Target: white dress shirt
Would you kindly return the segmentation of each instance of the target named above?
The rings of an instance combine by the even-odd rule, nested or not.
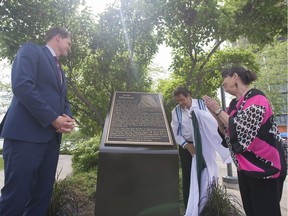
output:
[[[192,142],[194,139],[194,132],[190,112],[191,114],[192,110],[199,109],[198,100],[196,99],[192,99],[192,106],[189,108],[191,109],[181,108],[182,116],[182,123],[180,118],[180,120],[178,120],[176,112],[176,106],[172,111],[172,118],[171,125],[174,136],[176,143],[184,148],[185,145],[187,141]],[[178,133],[179,123],[181,124],[181,132],[180,134]]]

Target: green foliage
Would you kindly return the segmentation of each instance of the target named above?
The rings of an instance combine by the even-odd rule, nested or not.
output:
[[[172,109],[176,106],[176,102],[174,99],[173,93],[176,87],[180,85],[185,85],[185,79],[184,81],[183,77],[176,77],[176,76],[172,74],[171,78],[160,80],[157,88],[157,92],[161,92],[163,96],[164,102],[164,106],[168,122],[172,121],[171,120],[171,113]]]
[[[255,44],[262,45],[273,42],[276,35],[277,36],[287,36],[287,2],[280,0],[241,0],[243,1],[235,0],[225,0],[225,5],[230,12],[231,10],[233,15],[232,19],[236,21],[235,22],[236,32],[241,35],[249,39],[250,42]]]
[[[92,41],[90,45],[91,51],[82,60],[77,66],[73,68],[74,76],[79,77],[72,88],[78,97],[73,97],[71,101],[74,109],[78,114],[80,122],[81,131],[90,137],[100,132],[104,125],[106,114],[109,106],[109,102],[115,90],[116,91],[150,91],[152,82],[148,77],[148,72],[147,68],[157,50],[156,44],[158,41],[154,28],[155,21],[148,15],[148,10],[151,6],[150,2],[129,0],[130,1],[121,1],[111,7],[99,16],[99,20],[95,34],[91,37]],[[86,122],[82,125],[81,122]]]
[[[54,184],[52,198],[50,206],[48,210],[47,216],[64,215],[75,216],[79,216],[83,215],[84,216],[93,215],[94,209],[94,198],[91,198],[88,191],[91,190],[91,186],[87,184],[93,182],[95,187],[95,173],[91,175],[84,174],[81,179],[76,178],[72,177],[68,177],[63,180],[56,180]]]
[[[266,45],[261,51],[257,53],[257,60],[260,65],[260,72],[257,80],[255,84],[257,88],[261,89],[266,95],[273,107],[273,111],[277,114],[283,113],[287,113],[287,95],[281,93],[287,92],[287,47],[288,43],[286,39],[286,41],[282,42],[277,41],[270,45]]]
[[[157,50],[157,36],[154,32],[155,21],[148,15],[148,9],[152,5],[144,1],[126,0],[124,1],[120,1],[120,4],[102,14],[100,17],[98,29],[99,29],[98,35],[94,39],[94,43],[95,51],[100,53],[97,57],[99,63],[101,59],[101,70],[106,76],[110,83],[107,83],[106,87],[111,86],[110,91],[111,93],[115,90],[121,91],[125,90],[127,91],[140,90],[144,91],[150,88],[151,83],[146,79],[147,75],[147,68]]]
[[[79,118],[78,124],[81,130],[82,124],[86,125],[81,117],[84,116],[94,117],[94,126],[98,123],[102,124],[105,114],[100,115],[97,107],[93,107],[89,100],[87,100],[81,90],[87,87],[79,84],[82,79],[83,69],[77,70],[81,64],[83,58],[91,53],[91,42],[96,33],[96,25],[95,20],[89,10],[84,5],[80,11],[80,0],[64,0],[60,1],[50,0],[46,1],[42,0],[38,1],[34,0],[30,1],[20,1],[5,0],[1,2],[0,13],[1,18],[0,23],[0,41],[1,57],[10,59],[12,61],[20,45],[27,41],[32,41],[39,44],[44,44],[44,35],[51,26],[62,26],[67,28],[72,34],[72,52],[68,57],[61,60],[63,67],[66,72],[66,76],[69,89],[69,98],[71,99],[73,112],[76,120]],[[84,104],[87,109],[77,109],[76,104]],[[99,114],[95,118],[95,113]],[[90,134],[95,134],[94,130]],[[91,128],[95,129],[95,126]]]
[[[61,60],[66,76],[69,89],[68,94],[75,117],[81,132],[86,135],[91,136],[101,132],[105,119],[110,99],[114,91],[150,91],[151,80],[147,78],[148,71],[147,67],[157,50],[156,44],[161,41],[154,28],[157,21],[156,14],[150,14],[155,4],[148,1],[119,1],[99,16],[98,21],[84,5],[80,5],[80,0],[66,0],[60,1],[50,0],[46,1],[42,0],[38,1],[34,0],[17,2],[12,0],[3,0],[0,6],[0,41],[1,57],[12,60],[21,44],[27,41],[32,41],[39,44],[44,44],[44,33],[52,26],[64,26],[72,33],[72,52],[68,57]]]
[[[4,161],[2,157],[0,159],[0,170],[3,170],[4,168]],[[1,150],[1,155],[2,153],[2,148]]]
[[[275,40],[272,44],[268,44],[265,46],[251,45],[247,39],[241,38],[234,47],[228,50],[224,50],[225,54],[220,54],[220,61],[224,67],[228,67],[233,66],[228,62],[224,59],[230,59],[239,65],[245,66],[249,69],[257,73],[258,79],[254,82],[252,87],[258,88],[264,92],[271,103],[275,114],[287,113],[287,95],[284,93],[287,92],[287,39],[284,38]],[[215,57],[219,62],[219,58],[216,53]]]
[[[226,38],[223,39],[224,31],[228,32],[228,25],[225,24],[226,29],[223,28],[224,23],[223,22],[229,20],[229,18],[217,1],[213,0],[205,1],[192,1],[184,0],[180,1],[172,0],[165,4],[165,11],[163,14],[163,26],[162,30],[166,36],[166,44],[173,48],[173,61],[172,66],[173,72],[178,76],[184,77],[186,86],[194,88],[193,97],[199,97],[201,89],[206,89],[208,85],[204,85],[203,78],[210,75],[205,70],[205,66],[210,58],[220,45]],[[223,21],[220,25],[219,20]]]
[[[164,77],[169,77],[170,73],[161,66],[155,63],[153,63],[149,65],[148,70],[148,74],[151,78],[153,81],[151,88],[152,93],[153,92],[157,92],[157,90],[159,83],[163,78]]]
[[[170,78],[166,79],[159,80],[159,83],[157,87],[157,91],[162,93],[164,97],[164,101],[166,101],[166,106],[169,106],[169,103],[171,103],[171,99],[173,98],[173,93],[176,87],[180,85],[185,85],[185,80],[184,78],[180,76],[175,76],[173,73]]]
[[[203,216],[242,216],[244,215],[241,211],[242,208],[240,203],[237,199],[237,197],[227,192],[226,187],[222,187],[221,185],[217,184],[213,183],[212,183],[208,189],[207,196],[208,199],[206,204],[200,215]]]
[[[72,17],[76,17],[77,10],[76,10],[80,3],[80,0],[64,0],[60,1],[52,0],[40,0],[42,1],[34,0],[24,1],[4,0],[0,2],[0,12],[0,41],[1,57],[4,58],[13,59],[20,45],[25,42],[30,41],[41,44],[44,43],[43,39],[46,31],[50,26],[57,25],[68,27]]]
[[[91,138],[88,140],[79,141],[78,145],[77,143],[77,147],[73,152],[73,156],[72,163],[73,171],[77,173],[80,172],[87,172],[95,170],[98,164],[99,151],[100,141],[100,136],[96,136],[96,137]]]
[[[217,77],[217,70],[222,65],[211,65],[211,59],[219,50],[220,45],[225,41],[236,41],[240,36],[245,36],[254,43],[263,44],[270,42],[276,36],[280,34],[284,34],[286,28],[287,14],[284,13],[285,7],[278,4],[280,1],[252,1],[245,1],[227,0],[222,2],[214,0],[202,1],[176,0],[172,0],[165,3],[161,14],[162,22],[161,30],[165,36],[166,43],[173,48],[173,59],[172,68],[175,75],[181,77],[185,80],[185,84],[192,92],[192,97],[199,97],[204,94],[215,94],[215,91],[219,84]],[[254,58],[246,62],[236,59],[227,58],[223,63],[222,67],[240,62],[250,66],[252,65],[256,66]],[[268,25],[263,21],[262,17],[269,20]],[[252,10],[248,12],[248,19],[246,13],[249,8]],[[270,19],[266,16],[269,14]]]
[[[259,65],[258,65],[256,60],[256,56],[251,50],[247,49],[238,48],[234,47],[236,48],[227,48],[220,51],[215,52],[215,53],[207,64],[205,68],[205,70],[209,71],[209,73],[211,76],[203,78],[203,82],[208,84],[207,85],[211,96],[215,97],[216,93],[215,89],[219,88],[221,86],[222,82],[221,72],[226,68],[228,68],[234,66],[238,66],[240,65],[245,67],[257,73],[259,72]]]
[[[79,140],[83,140],[83,136],[79,130],[76,130],[71,133],[65,134],[62,135],[62,142],[60,146],[60,153],[63,154],[71,155],[73,150],[77,147],[77,142],[78,144]]]
[[[94,215],[95,195],[96,182],[98,158],[99,144],[100,137],[95,137],[85,140],[81,137],[80,131],[75,132],[70,134],[63,137],[63,143],[65,143],[67,149],[69,149],[69,152],[73,152],[72,164],[73,170],[73,174],[67,177],[63,180],[56,180],[53,191],[52,201],[47,216],[62,215],[80,216],[81,215],[86,216],[90,215]]]
[[[78,185],[81,187],[81,191],[86,195],[89,200],[91,200],[95,201],[96,194],[96,190],[97,176],[97,169],[96,169],[86,172],[73,173],[73,175],[69,178],[68,179],[70,183],[74,185]]]
[[[232,48],[227,48],[216,52],[211,59],[207,67],[212,69],[210,70],[216,70],[218,73],[218,79],[220,78],[219,82],[222,82],[222,79],[219,73],[220,72],[225,69],[233,66],[237,66],[240,65],[250,69],[251,70],[257,73],[258,73],[259,69],[259,64],[257,64],[256,57],[255,53],[252,52],[252,50],[240,48],[239,47],[236,47]]]
[[[179,205],[180,215],[185,215],[185,209],[186,211],[183,198],[183,191],[182,189],[183,187],[182,184],[183,186],[182,181],[182,169],[180,168],[181,166],[180,162],[181,163],[179,160]]]
[[[204,95],[207,94],[215,98],[217,93],[216,91],[220,86],[222,82],[221,71],[226,68],[230,67],[234,65],[240,65],[245,66],[251,70],[255,71],[257,73],[259,70],[259,66],[256,61],[256,56],[251,50],[239,48],[228,48],[221,51],[215,52],[206,65],[202,70],[203,74],[207,74],[202,77],[203,86],[198,91],[199,98]],[[168,120],[171,118],[170,112],[177,103],[173,100],[173,92],[177,86],[181,85],[185,85],[185,75],[177,75],[174,73],[170,79],[162,80],[159,83],[157,90],[164,95],[165,105]],[[192,85],[188,87],[192,93],[197,91],[197,85]],[[196,77],[193,77],[193,83],[197,83]]]
[[[99,143],[100,137],[96,137],[85,140],[82,137],[79,131],[75,132],[64,136],[63,142],[67,144],[67,149],[73,153],[72,163],[73,171],[72,175],[67,177],[63,180],[56,180],[53,191],[52,201],[47,216],[61,215],[82,216],[94,215],[95,196],[96,190],[97,169],[98,159]]]
[[[259,0],[248,1],[228,0],[223,1],[213,0],[202,1],[178,0],[119,0],[96,18],[81,0],[35,0],[25,1],[3,0],[0,4],[0,57],[12,60],[21,44],[27,41],[33,41],[39,44],[44,44],[43,38],[46,30],[52,26],[63,26],[68,28],[73,35],[72,52],[67,59],[62,59],[63,64],[66,74],[69,90],[69,96],[74,114],[81,133],[90,136],[100,133],[104,125],[110,99],[114,91],[151,91],[152,80],[148,78],[148,66],[157,50],[157,45],[165,40],[167,45],[173,48],[173,63],[171,68],[174,74],[172,83],[165,81],[161,82],[159,89],[164,90],[164,96],[167,104],[172,104],[171,94],[176,86],[180,84],[185,85],[191,89],[194,97],[200,97],[204,94],[214,95],[219,83],[217,70],[222,66],[210,61],[217,52],[224,41],[234,41],[241,36],[246,36],[251,42],[261,44],[271,41],[270,39],[280,34],[285,36],[287,20],[286,7],[279,1],[269,0],[264,2]],[[238,60],[230,59],[231,55],[224,62],[226,66]]]

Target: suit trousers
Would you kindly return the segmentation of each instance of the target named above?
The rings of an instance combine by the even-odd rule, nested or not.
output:
[[[184,149],[180,146],[178,147],[181,164],[182,174],[182,185],[183,199],[185,207],[186,209],[187,207],[190,190],[190,181],[191,171],[192,157],[188,150],[186,149]]]
[[[4,139],[3,151],[5,184],[1,191],[0,204],[0,216],[46,216],[51,200],[55,178],[56,170],[58,162],[60,145],[59,138],[59,134],[56,134],[48,143],[35,143],[11,140]]]

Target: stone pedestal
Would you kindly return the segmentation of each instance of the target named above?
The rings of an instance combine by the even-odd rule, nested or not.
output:
[[[116,92],[112,101],[110,111],[107,116],[100,146],[99,157],[96,193],[95,216],[179,216],[179,170],[178,151],[171,138],[170,130],[160,97],[156,94],[120,92]]]
[[[114,147],[104,147],[100,150],[97,182],[95,216],[175,216],[179,215],[179,208],[178,204],[179,200],[178,158],[177,150],[173,148],[158,148],[148,147],[150,148]]]

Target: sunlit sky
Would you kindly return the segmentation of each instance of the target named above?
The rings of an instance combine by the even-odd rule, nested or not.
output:
[[[155,56],[153,62],[161,66],[166,70],[167,70],[171,63],[171,49],[165,46],[165,45],[161,45],[157,48],[159,49],[157,54]],[[107,6],[107,5],[112,4],[118,0],[86,0],[86,4],[91,7],[92,10],[96,12],[94,13],[97,14],[104,11]]]
[[[86,0],[86,4],[92,8],[95,13],[103,12],[107,5],[110,4],[114,3],[116,1],[114,0]]]

